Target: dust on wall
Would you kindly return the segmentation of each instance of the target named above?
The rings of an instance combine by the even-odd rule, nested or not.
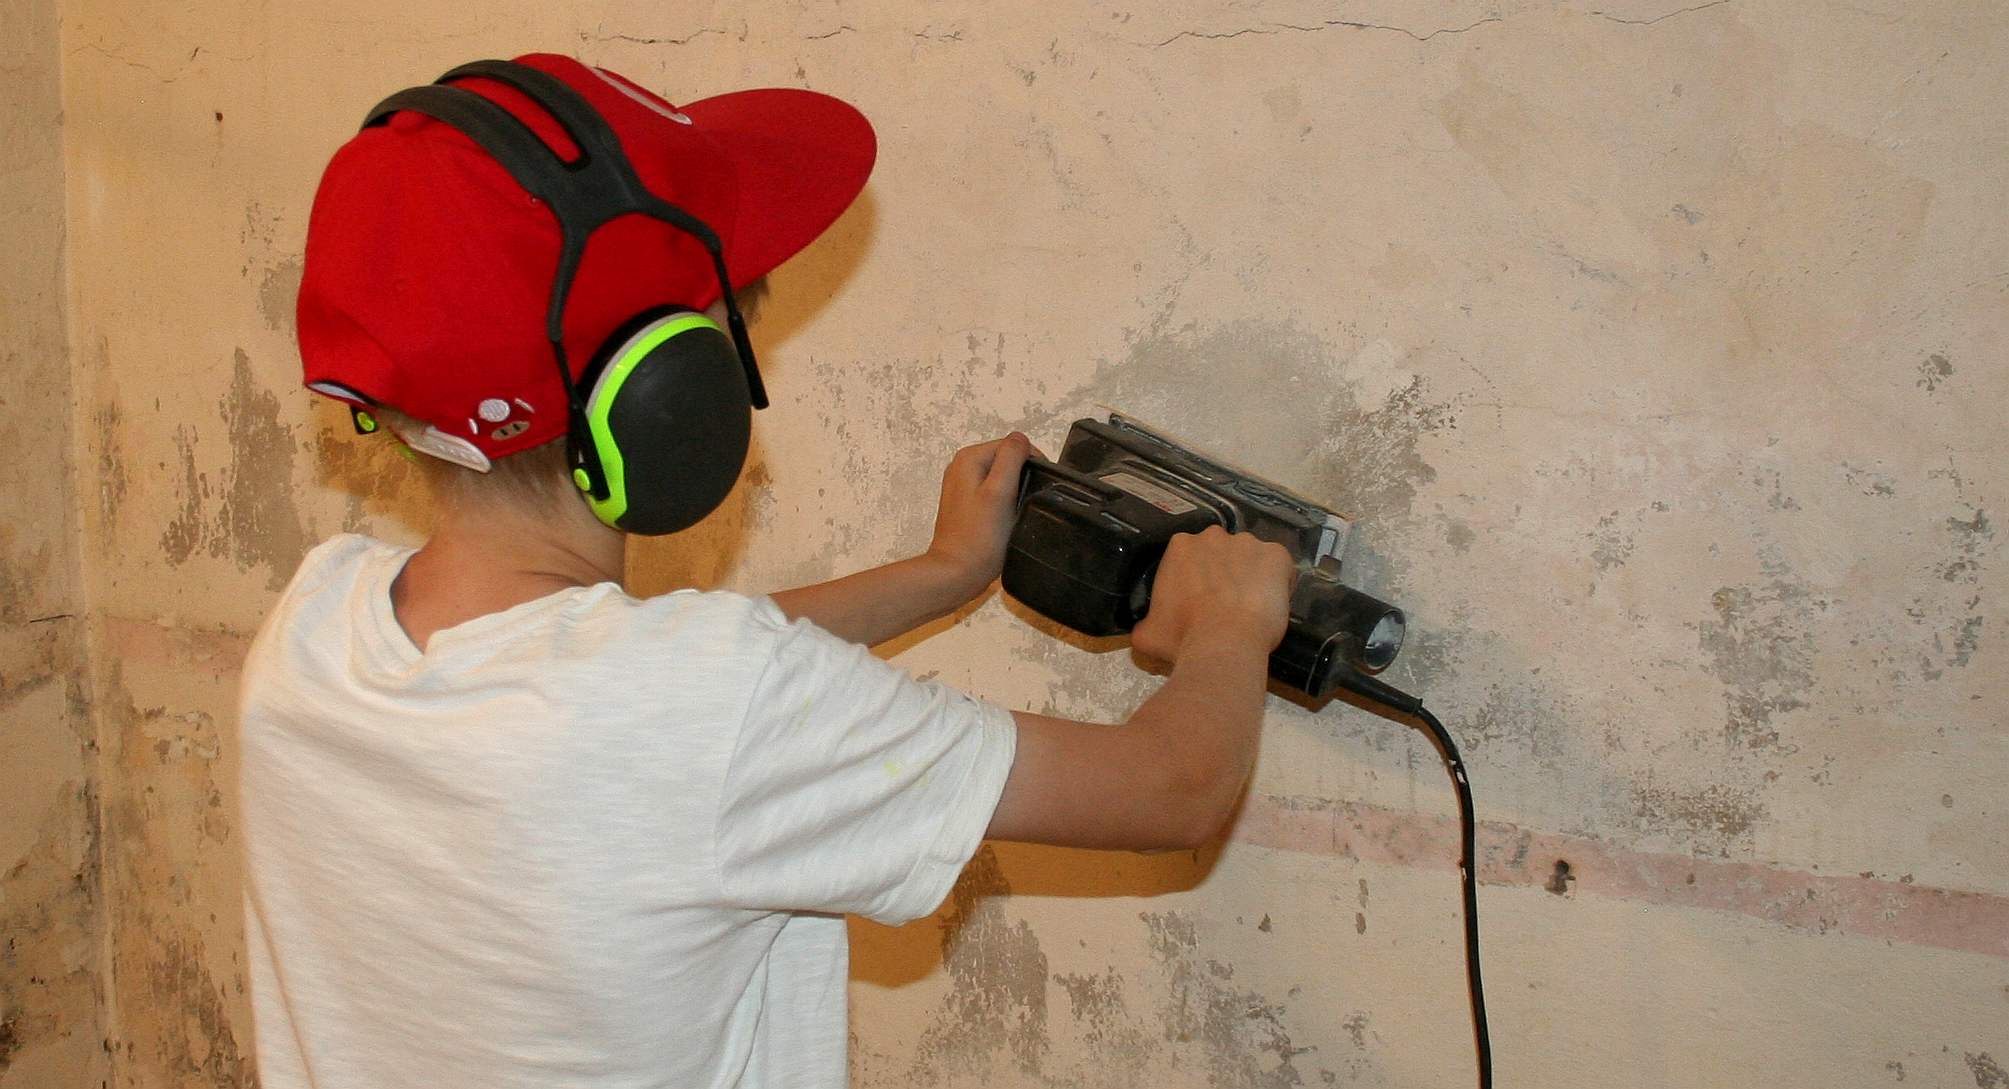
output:
[[[1017,426],[1051,446],[1073,417],[1126,409],[1358,515],[1354,576],[1409,609],[1416,634],[1395,668],[1459,733],[1482,806],[1484,901],[1503,1084],[1942,1084],[1997,1089],[2009,1051],[2008,926],[2004,644],[1987,604],[2001,577],[2009,193],[1994,77],[2009,61],[2009,17],[1993,5],[1384,3],[1143,6],[792,3],[745,11],[503,5],[421,12],[378,2],[279,11],[246,3],[118,4],[65,5],[68,197],[80,430],[85,575],[107,660],[97,682],[114,1075],[121,1085],[234,1085],[250,1078],[232,808],[232,659],[304,548],[342,529],[412,539],[425,524],[403,465],[298,391],[288,303],[317,169],[375,97],[468,59],[537,45],[573,51],[681,97],[756,83],[812,87],[857,100],[879,125],[882,160],[865,200],[779,274],[758,330],[773,397],[750,474],[712,522],[632,555],[636,583],[765,587],[839,574],[921,545],[938,467],[957,445]],[[1141,860],[1002,846],[986,852],[938,916],[896,931],[856,926],[854,1073],[858,1085],[1415,1085],[1467,1077],[1445,780],[1421,737],[1341,705],[1314,711],[1276,702],[1243,823],[1218,851]],[[1090,718],[1119,718],[1155,683],[1121,655],[1062,644],[995,598],[902,651],[902,663],[1012,705]]]

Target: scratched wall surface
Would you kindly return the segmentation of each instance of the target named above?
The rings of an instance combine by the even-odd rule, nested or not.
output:
[[[1051,448],[1073,418],[1117,407],[1355,514],[1354,578],[1409,609],[1413,637],[1391,676],[1425,694],[1464,745],[1484,821],[1479,871],[1502,1086],[2009,1085],[2009,646],[2001,617],[2009,384],[2009,136],[2000,107],[2009,13],[1990,3],[1442,2],[944,3],[313,5],[75,1],[61,5],[71,306],[84,571],[95,633],[112,1081],[129,1086],[249,1085],[231,737],[236,655],[307,546],[344,529],[415,541],[427,522],[408,469],[298,390],[290,311],[317,170],[376,97],[470,58],[545,47],[575,52],[683,98],[742,85],[810,86],[855,100],[878,124],[882,160],[864,199],[814,248],[779,273],[757,333],[773,394],[748,478],[710,522],[632,553],[636,587],[789,585],[896,557],[924,543],[938,467],[957,445],[1020,427]],[[1426,740],[1343,703],[1315,711],[1274,700],[1251,798],[1223,847],[1152,857],[987,847],[938,915],[904,928],[854,926],[854,1077],[859,1086],[1411,1086],[1469,1079],[1449,786]],[[898,652],[901,663],[1015,707],[1115,720],[1156,684],[1124,655],[1057,642],[996,596]],[[39,554],[7,537],[9,572]]]
[[[99,998],[105,975],[96,795],[102,780],[94,761],[86,674],[85,626],[75,517],[76,467],[72,465],[72,375],[63,315],[64,183],[57,6],[53,0],[29,0],[0,6],[0,147],[7,148],[0,174],[0,795],[0,1089],[97,1085],[106,1072]]]

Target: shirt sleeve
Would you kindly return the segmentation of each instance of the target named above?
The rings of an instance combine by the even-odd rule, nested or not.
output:
[[[899,924],[935,910],[983,838],[1013,761],[1016,736],[1011,714],[940,684],[916,681],[903,671],[806,621],[781,629],[771,659],[755,685],[723,783],[715,835],[721,884],[729,901],[742,908],[856,913],[883,923]]]

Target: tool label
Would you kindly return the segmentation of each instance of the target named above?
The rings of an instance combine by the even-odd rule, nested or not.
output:
[[[1120,489],[1146,502],[1171,515],[1180,515],[1196,510],[1196,506],[1169,489],[1126,472],[1116,472],[1100,478],[1103,482]]]

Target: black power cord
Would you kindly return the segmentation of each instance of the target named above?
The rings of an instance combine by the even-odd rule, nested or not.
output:
[[[1429,732],[1453,780],[1459,811],[1461,839],[1460,870],[1463,898],[1467,973],[1477,1054],[1479,1089],[1492,1089],[1492,1058],[1481,976],[1476,891],[1476,827],[1473,802],[1466,770],[1452,737],[1438,719],[1424,707],[1420,699],[1360,671],[1342,666],[1331,675],[1334,682],[1382,709],[1421,721]]]
[[[1477,912],[1475,847],[1476,833],[1473,803],[1466,770],[1452,738],[1436,717],[1418,702],[1410,713],[1425,725],[1438,747],[1453,781],[1459,808],[1461,838],[1460,869],[1463,896],[1466,963],[1478,1062],[1478,1082],[1480,1089],[1492,1089],[1492,1058],[1481,976]]]

